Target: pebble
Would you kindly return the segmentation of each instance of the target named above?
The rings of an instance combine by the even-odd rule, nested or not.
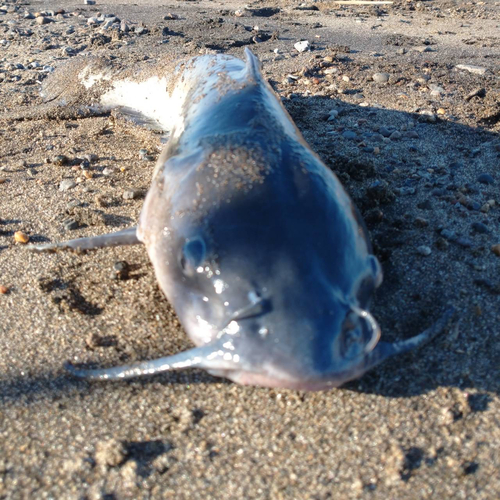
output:
[[[458,64],[455,69],[464,70],[474,74],[483,75],[487,72],[487,68],[475,65],[465,64]]]
[[[414,50],[421,53],[430,52],[434,52],[434,50],[429,46],[418,46],[414,47]]]
[[[132,189],[128,190],[125,190],[122,195],[123,199],[125,199],[127,200],[140,198],[142,194],[142,191],[137,189]]]
[[[41,16],[37,17],[35,22],[40,25],[48,24],[50,21],[50,19],[44,16]]]
[[[477,97],[484,98],[486,95],[486,89],[483,87],[479,87],[470,92],[465,98],[466,101],[468,101],[472,99],[473,97]]]
[[[125,261],[117,261],[113,266],[113,270],[111,276],[112,279],[116,279],[123,280],[127,279],[129,276],[130,268],[129,264]]]
[[[95,5],[96,3],[96,1],[94,0],[84,0],[84,5]]]
[[[447,240],[454,241],[457,237],[455,232],[451,230],[447,229],[442,229],[440,235]]]
[[[73,188],[77,185],[75,181],[71,179],[66,179],[62,180],[59,186],[59,190],[62,191],[67,191]]]
[[[9,288],[3,285],[0,285],[0,294],[5,294],[9,293]]]
[[[494,180],[492,176],[490,174],[486,173],[482,173],[477,177],[477,181],[484,184],[494,184]]]
[[[52,159],[52,163],[58,166],[60,166],[67,165],[69,162],[69,160],[67,156],[63,155],[57,155]]]
[[[66,205],[66,210],[70,211],[77,207],[82,206],[83,204],[80,200],[74,199],[72,200],[70,200]]]
[[[383,84],[388,82],[390,77],[391,76],[387,73],[379,72],[372,75],[372,79],[377,83],[379,83]]]
[[[356,133],[353,131],[347,130],[342,133],[342,136],[344,139],[353,140],[357,139],[358,137]]]
[[[489,233],[489,229],[488,228],[484,223],[479,222],[475,222],[473,223],[472,223],[471,227],[474,231],[478,233],[485,234]]]
[[[29,236],[25,233],[21,231],[16,231],[14,234],[14,239],[17,243],[24,244],[28,243],[29,239]]]
[[[419,254],[423,256],[427,256],[431,254],[431,252],[432,252],[430,247],[423,245],[420,246],[416,248],[418,249],[416,249]]]
[[[154,156],[149,154],[147,149],[140,149],[139,152],[139,159],[143,160],[144,161],[154,161]]]
[[[78,222],[75,219],[71,218],[70,218],[63,221],[63,226],[66,231],[74,230],[78,228],[79,226]]]
[[[428,220],[424,218],[420,217],[416,217],[418,218],[415,218],[414,223],[416,227],[421,227],[419,228],[427,227],[429,224]]]
[[[337,118],[339,114],[338,110],[333,109],[333,110],[330,111],[328,117],[327,121],[333,121]]]
[[[102,172],[103,175],[106,176],[111,176],[114,172],[113,168],[109,167],[106,167]]]
[[[465,248],[469,248],[473,246],[473,241],[468,238],[461,236],[459,236],[455,241],[457,244]]]
[[[386,181],[382,180],[378,180],[371,183],[367,190],[368,197],[376,201],[383,203],[388,203],[394,200],[395,196],[389,187],[389,185]]]
[[[429,84],[428,86],[431,91],[431,95],[436,96],[438,96],[445,93],[445,91],[441,86],[434,84]]]
[[[405,132],[405,136],[408,138],[414,139],[418,139],[419,138],[419,134],[415,131],[414,130],[410,130],[410,131]]]
[[[402,134],[398,131],[395,131],[388,137],[392,140],[398,140],[402,138]]]
[[[308,41],[306,40],[304,41],[300,41],[294,44],[294,48],[300,53],[310,50],[310,45]]]
[[[419,117],[419,121],[424,121],[430,123],[436,123],[437,121],[437,117],[433,112],[429,111],[421,111]]]
[[[496,256],[500,257],[500,243],[498,244],[496,244],[492,245],[491,250]]]

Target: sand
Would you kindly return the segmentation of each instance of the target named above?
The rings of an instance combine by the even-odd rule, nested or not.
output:
[[[500,121],[499,4],[492,2],[399,2],[383,7],[340,7],[328,2],[258,2],[245,9],[245,2],[132,2],[124,0],[91,6],[70,2],[7,2],[0,10],[0,284],[0,361],[0,498],[122,499],[133,498],[216,498],[331,499],[444,498],[491,499],[500,497],[499,371],[500,257],[494,252],[500,242]],[[13,235],[21,230],[33,244],[98,234],[133,226],[138,220],[143,198],[123,199],[124,190],[147,191],[162,136],[114,114],[98,116],[41,102],[40,84],[49,72],[86,53],[103,55],[123,69],[149,64],[153,73],[159,61],[219,50],[240,56],[248,43],[263,63],[263,70],[311,146],[338,175],[362,212],[386,277],[371,307],[386,340],[406,339],[432,324],[451,303],[458,312],[444,334],[414,353],[396,358],[341,388],[314,393],[240,386],[195,370],[121,383],[90,383],[74,379],[63,370],[65,360],[107,366],[174,353],[192,346],[158,286],[145,251],[141,246],[74,254],[32,254]],[[113,14],[129,24],[130,33],[86,24],[96,13]],[[130,268],[129,279],[116,279],[114,264],[125,260]],[[24,12],[46,12],[48,22],[24,19]],[[293,44],[307,39],[314,50],[298,53]],[[388,73],[388,83],[374,82],[374,73]],[[75,187],[60,192],[60,182],[73,179]]]

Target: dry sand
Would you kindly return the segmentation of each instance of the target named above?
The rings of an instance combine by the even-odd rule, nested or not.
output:
[[[245,11],[243,2],[150,2],[143,6],[125,0],[89,6],[67,2],[8,1],[0,11],[0,285],[6,293],[0,296],[0,498],[122,499],[129,498],[336,498],[443,498],[492,499],[500,497],[499,352],[500,260],[494,245],[500,244],[500,84],[500,7],[497,2],[397,1],[391,6],[341,8],[329,2],[258,2]],[[388,362],[348,386],[326,392],[308,393],[238,386],[194,370],[123,383],[87,383],[70,378],[61,367],[64,361],[92,362],[104,366],[174,353],[191,345],[157,285],[143,247],[104,250],[85,255],[66,254],[34,255],[13,239],[16,231],[26,232],[32,242],[54,241],[107,232],[136,224],[142,199],[123,200],[124,189],[147,190],[154,162],[140,159],[141,148],[156,157],[161,137],[116,116],[90,116],[41,104],[39,85],[48,72],[83,53],[102,53],[123,67],[156,63],[162,57],[194,56],[207,50],[222,50],[239,56],[248,43],[262,61],[265,73],[313,149],[337,172],[363,213],[386,277],[372,307],[386,339],[406,338],[426,328],[451,302],[459,312],[449,331],[419,351]],[[86,24],[99,11],[128,22],[130,33]],[[115,262],[126,261],[131,268],[129,280],[112,279]],[[292,45],[307,39],[314,50],[298,54]],[[24,12],[47,12],[46,22],[24,18]],[[389,74],[389,83],[375,83],[371,77],[378,72]],[[58,189],[64,178],[77,182],[68,192]],[[162,19],[171,12],[180,19]],[[461,63],[477,68],[456,69]]]

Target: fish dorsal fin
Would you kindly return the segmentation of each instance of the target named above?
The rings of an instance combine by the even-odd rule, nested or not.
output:
[[[262,79],[260,62],[258,59],[249,48],[245,48],[246,66],[246,72],[249,80],[253,80],[256,83]]]

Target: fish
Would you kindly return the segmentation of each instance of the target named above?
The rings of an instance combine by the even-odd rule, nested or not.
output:
[[[120,245],[145,244],[159,284],[195,347],[173,355],[120,367],[91,369],[65,364],[71,374],[84,379],[117,380],[187,368],[200,368],[240,384],[306,390],[326,390],[359,377],[389,357],[417,348],[443,331],[455,311],[451,306],[436,323],[412,338],[392,343],[380,341],[381,329],[369,310],[372,295],[382,282],[382,268],[372,249],[362,217],[337,177],[310,148],[282,104],[262,74],[258,58],[246,48],[244,60],[225,54],[206,54],[180,64],[166,90],[164,84],[144,114],[151,116],[171,133],[156,165],[137,226],[110,234],[31,247],[35,251],[86,250]],[[117,107],[127,96],[128,108],[141,112],[141,100],[125,90],[135,83],[115,82],[108,74],[99,105]]]

